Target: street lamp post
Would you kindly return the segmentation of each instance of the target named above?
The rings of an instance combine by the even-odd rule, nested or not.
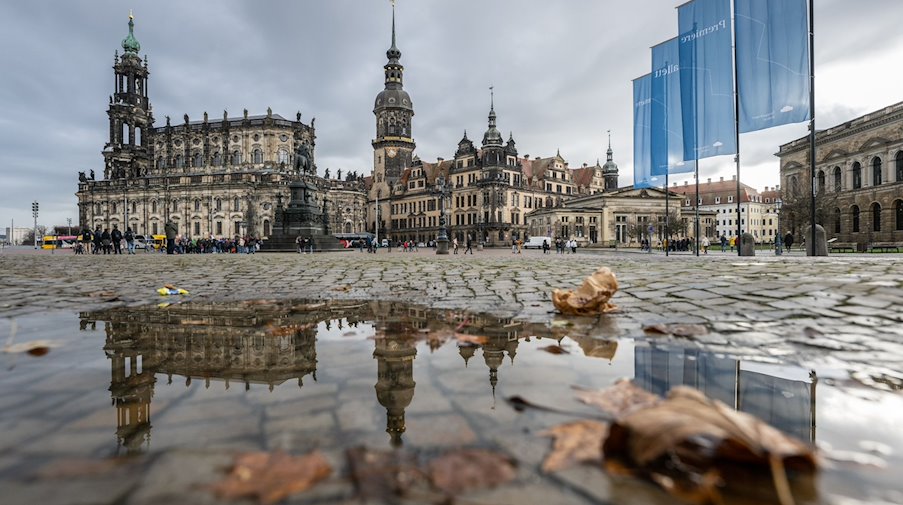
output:
[[[72,235],[71,230],[71,226],[72,218],[67,218],[68,234],[70,236]]]
[[[775,200],[775,205],[777,212],[777,230],[775,242],[776,246],[775,255],[782,255],[783,251],[782,250],[781,220],[781,209],[783,204],[782,199],[779,198]]]
[[[446,213],[444,204],[446,193],[446,184],[444,176],[440,176],[437,181],[437,189],[439,196],[439,235],[437,239],[436,255],[449,255],[448,242],[449,242],[446,230]]]
[[[34,222],[33,234],[34,236],[34,249],[37,249],[37,237],[38,233],[37,226],[37,222],[39,211],[39,204],[36,200],[32,203],[32,207]]]

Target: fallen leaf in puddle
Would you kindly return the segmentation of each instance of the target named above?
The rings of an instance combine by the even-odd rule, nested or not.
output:
[[[484,449],[461,449],[443,455],[429,462],[429,474],[435,487],[451,495],[461,494],[474,490],[495,487],[514,479],[516,475],[515,463],[507,456]]]
[[[562,314],[584,316],[603,314],[617,310],[617,306],[609,302],[618,289],[617,279],[608,267],[602,267],[585,279],[581,287],[573,291],[553,290],[552,295],[553,304]]]
[[[630,380],[625,379],[617,382],[611,387],[599,391],[578,389],[577,398],[584,403],[598,408],[615,418],[626,416],[638,410],[645,409],[655,405],[662,401],[660,397],[637,386]]]
[[[49,353],[51,349],[60,347],[63,345],[61,342],[44,340],[37,340],[33,341],[9,345],[3,348],[3,352],[12,354],[23,353],[38,357],[43,356]]]
[[[540,433],[539,435],[554,438],[553,451],[547,456],[542,465],[542,470],[548,473],[568,468],[577,464],[586,463],[602,463],[602,443],[606,433],[608,424],[590,420],[582,420],[556,426]]]
[[[395,450],[383,451],[371,450],[364,447],[359,447],[346,450],[346,456],[349,464],[351,477],[357,491],[358,497],[363,501],[373,500],[391,502],[391,497],[398,497],[406,495],[414,485],[425,482],[425,474],[418,468],[416,459],[411,453]]]
[[[709,331],[707,327],[699,324],[679,323],[668,324],[656,323],[658,324],[647,325],[643,327],[643,331],[648,334],[671,335],[684,338],[689,338],[707,335]]]
[[[814,453],[809,446],[786,435],[748,414],[736,411],[719,401],[706,398],[701,392],[681,385],[671,391],[667,399],[647,408],[635,410],[613,422],[603,445],[605,468],[612,473],[644,476],[683,499],[696,503],[711,503],[720,494],[717,485],[731,482],[728,473],[737,469],[752,476],[767,476],[772,480],[779,503],[792,503],[786,469],[806,475],[814,474],[818,466]]]
[[[555,344],[547,346],[538,348],[537,350],[544,351],[549,353],[558,355],[563,354],[570,354],[570,351],[564,348],[559,345],[553,345]]]
[[[484,345],[488,343],[489,339],[484,336],[471,335],[460,333],[455,332],[454,337],[458,342],[477,345]]]
[[[291,495],[307,490],[330,475],[332,470],[325,458],[318,450],[307,455],[296,457],[281,452],[271,453],[263,452],[247,453],[236,456],[230,473],[225,479],[211,486],[211,490],[222,499],[256,498],[259,503],[266,505],[276,503]]]

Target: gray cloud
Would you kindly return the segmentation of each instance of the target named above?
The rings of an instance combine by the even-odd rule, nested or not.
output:
[[[465,128],[473,140],[480,140],[486,128],[490,84],[495,86],[499,126],[506,135],[512,130],[521,153],[546,157],[559,149],[574,167],[604,159],[609,129],[624,185],[632,178],[632,135],[631,80],[649,71],[649,47],[676,34],[676,1],[520,0],[398,0],[398,42],[406,70],[404,83],[415,103],[414,134],[421,159],[450,158]],[[301,109],[305,121],[317,116],[317,159],[320,169],[370,171],[374,97],[382,88],[391,13],[388,0],[356,0],[251,2],[236,0],[134,2],[137,35],[152,72],[149,87],[157,125],[163,125],[167,114],[178,124],[186,112],[195,120],[206,110],[212,117],[241,114],[242,108],[260,114],[268,107],[289,118]],[[76,217],[76,175],[79,170],[103,171],[101,151],[107,135],[106,106],[113,87],[112,56],[127,32],[127,6],[116,0],[58,1],[0,3],[0,41],[6,49],[0,55],[0,120],[1,228],[13,217],[19,223],[30,223],[30,201],[41,200],[43,224],[64,223],[66,217]],[[868,54],[903,43],[903,36],[894,24],[903,17],[903,3],[898,0],[818,0],[816,8],[816,63],[844,68]],[[743,181],[759,188],[778,183],[777,146],[807,133],[803,124],[742,136]],[[820,129],[902,99],[898,96],[857,96],[856,106],[818,102]],[[729,177],[735,172],[730,158],[703,161],[700,177]],[[900,79],[897,58],[874,70],[881,79]],[[853,94],[865,75],[849,75],[849,88]]]

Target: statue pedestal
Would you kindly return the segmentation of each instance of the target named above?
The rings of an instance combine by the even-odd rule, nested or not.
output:
[[[437,242],[436,255],[449,255],[449,242],[447,237],[442,236],[435,242]]]
[[[296,241],[299,236],[310,240],[315,252],[346,250],[335,237],[328,233],[325,216],[317,203],[317,197],[321,190],[314,185],[304,181],[297,181],[290,184],[291,199],[287,207],[277,207],[275,214],[275,223],[271,236],[262,246],[261,251],[278,252],[294,252],[298,250],[298,245]]]

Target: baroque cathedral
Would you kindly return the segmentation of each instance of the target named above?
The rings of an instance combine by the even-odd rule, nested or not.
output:
[[[299,111],[293,121],[269,110],[263,115],[250,115],[246,109],[240,117],[229,117],[225,110],[221,119],[210,118],[205,111],[201,120],[191,120],[186,113],[181,124],[174,124],[166,117],[165,126],[155,128],[148,90],[149,72],[147,59],[139,57],[140,45],[134,34],[134,19],[130,14],[127,37],[122,41],[123,54],[114,56],[114,93],[108,102],[109,137],[103,151],[104,167],[102,179],[97,179],[93,171],[79,173],[78,198],[80,226],[94,228],[130,227],[138,235],[162,235],[166,221],[173,220],[181,235],[192,238],[246,236],[267,238],[272,234],[279,206],[289,201],[289,183],[300,180],[319,190],[313,194],[318,208],[329,208],[329,232],[362,232],[366,224],[366,200],[363,188],[363,177],[349,174],[344,180],[317,177],[315,157],[315,118],[305,125]]]

